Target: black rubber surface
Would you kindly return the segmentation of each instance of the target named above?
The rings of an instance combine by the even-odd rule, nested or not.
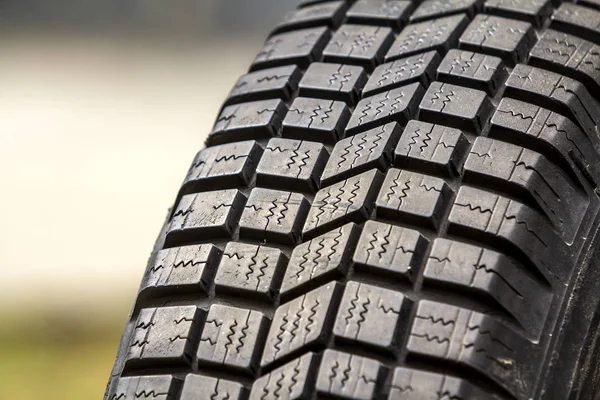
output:
[[[373,399],[427,400],[592,398],[599,383],[597,368],[598,279],[593,279],[600,266],[595,240],[598,229],[600,162],[600,1],[586,0],[576,4],[547,0],[305,1],[277,26],[249,70],[234,86],[208,138],[206,147],[195,158],[151,257],[131,318],[127,324],[105,400]]]

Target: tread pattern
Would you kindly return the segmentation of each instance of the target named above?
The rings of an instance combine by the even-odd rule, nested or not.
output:
[[[525,57],[529,49],[535,40],[535,33],[530,23],[518,21],[501,17],[479,14],[474,19],[459,39],[459,46],[469,50],[478,51],[499,56],[503,59],[506,64],[513,65],[522,61]]]
[[[452,124],[458,128],[479,133],[484,127],[493,109],[491,102],[485,92],[470,89],[460,86],[438,82],[433,82],[429,87],[420,105],[421,117],[436,122],[446,121],[446,124]]]
[[[485,3],[485,12],[487,13],[509,18],[520,19],[531,23],[537,28],[541,28],[552,13],[553,9],[551,0],[487,0]]]
[[[281,67],[271,68],[247,74],[247,75],[240,77],[227,97],[225,104],[227,105],[252,100],[259,100],[275,98],[279,98],[285,101],[289,100],[298,87],[298,81],[302,75],[300,70],[295,66],[285,66]]]
[[[391,123],[339,141],[334,148],[327,164],[321,176],[321,185],[326,186],[361,172],[378,167],[385,169],[390,163],[392,158],[391,154],[394,146],[397,142],[401,133],[400,126],[396,123]]]
[[[274,345],[266,347],[261,360],[261,365],[264,367],[281,360],[304,349],[324,344],[330,333],[339,300],[340,285],[336,283],[331,283],[313,290],[304,295],[293,300],[278,308],[274,316],[268,336],[268,342]]]
[[[285,190],[297,189],[307,192],[314,192],[319,186],[319,177],[329,156],[328,151],[322,144],[308,141],[274,138],[268,142],[265,152],[256,169],[257,175],[256,179],[259,186]]]
[[[158,251],[149,264],[140,287],[140,293],[155,296],[167,292],[180,292],[185,291],[208,294],[210,287],[221,253],[219,249],[209,244],[203,244]]]
[[[434,76],[434,69],[439,63],[439,57],[437,52],[432,51],[400,59],[377,67],[369,79],[366,86],[363,91],[363,96],[369,96],[401,87],[414,82],[420,82],[423,86],[427,86]]]
[[[371,0],[358,0],[350,9],[347,13],[348,22],[375,25],[389,26],[397,30],[401,28],[405,24],[408,19],[412,6],[410,1],[398,0],[375,1]]]
[[[461,131],[441,125],[436,125],[420,121],[411,120],[407,125],[395,151],[395,165],[402,168],[416,169],[437,174],[449,176],[458,170],[469,146],[469,142]]]
[[[215,192],[208,192],[200,194],[190,194],[182,197],[172,219],[167,231],[166,246],[173,247],[186,244],[198,237],[230,237],[241,214],[246,199],[240,191],[234,189]]]
[[[343,102],[306,98],[301,97],[294,100],[283,122],[282,137],[304,140],[315,139],[315,133],[322,138],[316,140],[328,143],[335,142],[339,137],[343,137],[343,128],[349,117],[350,113],[347,107]]]
[[[407,220],[417,220],[436,229],[447,206],[447,201],[451,194],[451,190],[443,179],[399,169],[389,169],[376,201],[377,215],[390,218],[396,217]]]
[[[244,138],[269,137],[276,135],[281,126],[283,116],[287,110],[285,104],[280,100],[262,100],[228,106],[224,108],[217,120],[212,132],[209,134],[208,142],[212,144],[220,144],[234,141]]]
[[[361,90],[364,86],[367,80],[367,75],[362,67],[344,64],[324,63],[312,63],[304,75],[300,83],[300,88],[299,92],[301,96],[310,97],[315,97],[346,102],[348,104],[353,105],[357,102]]]
[[[421,22],[409,25],[397,36],[396,40],[385,57],[385,61],[391,61],[418,53],[433,50],[444,53],[456,44],[460,35],[468,23],[468,17],[462,14],[454,16],[444,17],[428,21]]]
[[[346,133],[350,136],[365,130],[374,128],[380,125],[394,121],[404,124],[415,114],[417,107],[417,101],[422,95],[423,89],[419,83],[414,83],[407,86],[385,92],[362,100],[357,106],[346,128]]]
[[[437,70],[437,79],[452,83],[459,85],[469,86],[475,89],[486,91],[490,96],[494,96],[499,88],[505,80],[508,74],[501,59],[497,57],[466,51],[456,50],[452,49],[447,53]]]
[[[167,400],[177,393],[177,389],[181,384],[178,380],[169,375],[161,376],[131,377],[121,378],[110,400],[136,400],[140,398],[150,398],[154,400]]]
[[[411,16],[411,22],[416,22],[428,19],[437,18],[443,16],[463,13],[467,13],[472,18],[475,12],[481,6],[482,0],[424,0],[417,8]]]
[[[203,316],[204,312],[193,306],[173,307],[149,308],[143,309],[138,316],[134,332],[131,339],[126,359],[128,368],[139,368],[143,366],[167,364],[184,365],[191,363],[193,349],[196,339],[199,321]]]
[[[428,241],[418,231],[369,220],[365,225],[356,250],[354,254],[353,261],[357,270],[364,270],[374,274],[382,274],[383,276],[404,279],[413,280],[418,268],[422,264],[424,256],[428,248]]]
[[[330,42],[323,52],[324,60],[330,62],[344,62],[359,65],[370,70],[382,60],[385,52],[390,46],[393,39],[392,29],[384,27],[377,27],[362,25],[348,24],[342,26],[334,35]]]
[[[578,37],[552,30],[547,30],[532,50],[530,62],[533,65],[554,69],[568,76],[572,76],[586,85],[586,88],[597,97],[600,93],[600,46],[594,44]]]
[[[526,400],[543,397],[545,372],[558,345],[557,339],[570,292],[595,232],[600,210],[600,135],[600,2],[580,0],[576,4],[555,0],[304,0],[275,27],[248,71],[232,88],[203,149],[194,158],[149,261],[104,400],[264,400],[349,399]]]
[[[249,196],[239,222],[240,232],[240,237],[250,237],[261,239],[294,244],[299,240],[301,224],[308,210],[309,203],[302,194],[268,189],[254,188]]]
[[[371,170],[323,189],[318,192],[314,200],[303,229],[303,237],[312,237],[327,229],[333,225],[339,225],[348,222],[364,222],[370,214],[373,200],[376,195],[382,177],[381,173],[376,170]]]
[[[286,295],[306,285],[313,286],[323,280],[326,282],[337,276],[344,276],[348,271],[351,261],[352,254],[351,250],[357,241],[360,230],[355,224],[351,223],[319,236],[295,248],[284,278],[281,291],[282,295]]]
[[[264,339],[266,320],[263,314],[257,311],[219,305],[212,305],[206,318],[199,344],[197,354],[197,360],[200,365],[219,367],[224,366],[241,370],[245,373],[252,374],[256,369],[260,355],[259,351]]]
[[[242,243],[230,242],[226,247],[215,276],[215,289],[217,293],[247,294],[257,298],[272,299],[278,291],[287,258],[279,249]]]
[[[515,378],[519,376],[526,376],[532,372],[528,368],[528,358],[536,353],[535,346],[498,323],[489,316],[469,310],[431,301],[421,301],[418,306],[407,344],[408,351],[415,354],[455,361],[459,364],[466,365],[486,374],[496,382],[513,390],[519,384]]]
[[[332,1],[313,5],[295,10],[285,15],[282,20],[272,32],[275,33],[302,28],[325,25],[333,28],[337,28],[343,20],[346,9],[346,5],[344,1]]]
[[[195,399],[200,400],[242,400],[246,395],[246,390],[241,384],[223,379],[220,379],[199,375],[190,374],[186,376],[181,393],[181,400],[191,400]]]
[[[222,188],[240,187],[248,185],[251,180],[263,150],[257,142],[251,141],[236,142],[207,148],[198,153],[193,162],[180,190],[180,195]]]
[[[361,345],[372,346],[388,351],[396,347],[396,342],[398,335],[398,324],[401,319],[401,313],[403,308],[404,298],[402,294],[398,292],[352,281],[347,283],[345,291],[341,301],[340,308],[333,330],[337,340],[356,342]]]

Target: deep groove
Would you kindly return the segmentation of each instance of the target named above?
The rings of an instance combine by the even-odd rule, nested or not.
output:
[[[593,30],[586,27],[580,26],[575,25],[571,23],[565,23],[555,20],[554,19],[550,25],[550,29],[556,30],[582,38],[592,42],[593,43],[600,45],[600,34]],[[594,11],[592,8],[590,11]]]
[[[549,110],[567,117],[582,130],[588,137],[591,133],[583,126],[575,115],[568,108],[557,101],[551,98],[536,94],[523,90],[511,87],[506,87],[505,96],[521,100]]]
[[[457,377],[471,381],[487,391],[498,396],[503,399],[518,400],[500,385],[492,380],[484,374],[474,368],[442,359],[425,357],[417,354],[409,354],[406,364],[417,369],[425,369],[444,374],[444,375]]]
[[[490,131],[489,137],[495,139],[520,146],[541,154],[547,158],[549,162],[553,163],[559,167],[569,179],[573,183],[581,189],[583,188],[581,180],[571,166],[563,154],[553,146],[544,141],[530,135],[520,132],[516,132],[510,129],[504,127],[493,125]],[[581,173],[584,174],[588,171],[582,166],[578,166]],[[572,158],[572,162],[576,163],[576,158]]]
[[[221,293],[217,296],[212,295],[201,297],[197,294],[185,293],[162,295],[153,294],[153,296],[148,295],[137,299],[133,315],[137,316],[140,310],[144,308],[178,306],[194,305],[202,309],[207,310],[214,304],[218,304],[259,311],[263,312],[266,316],[270,317],[279,304],[279,300],[276,298],[270,301],[265,298],[254,298],[249,294],[242,292],[237,293]]]
[[[482,175],[477,174],[471,171],[465,171],[463,179],[463,183],[470,185],[468,186],[476,187],[518,202],[528,206],[538,212],[551,224],[555,225],[555,222],[544,208],[539,204],[537,199],[527,190],[514,183],[504,179],[492,176]]]
[[[550,71],[568,77],[581,83],[585,86],[589,93],[593,97],[598,101],[600,101],[600,89],[598,83],[588,76],[587,74],[580,72],[573,68],[566,67],[562,65],[546,60],[535,57],[530,59],[529,65]]]
[[[545,276],[539,268],[535,264],[520,248],[509,241],[501,237],[496,237],[484,232],[462,226],[458,227],[450,226],[448,238],[456,237],[460,238],[463,237],[472,239],[476,243],[484,244],[484,247],[488,247],[493,250],[512,257],[518,261],[518,265],[522,266],[526,272],[533,276],[535,280],[547,286],[551,286],[550,278]]]

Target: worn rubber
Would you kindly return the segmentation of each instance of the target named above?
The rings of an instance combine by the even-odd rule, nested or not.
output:
[[[150,260],[122,341],[105,400],[342,399],[587,399],[598,395],[598,334],[600,282],[596,237],[598,228],[600,164],[600,1],[592,0],[560,4],[559,0],[530,0],[318,1],[305,1],[277,26],[245,76],[241,77],[229,95],[207,141],[190,168]]]

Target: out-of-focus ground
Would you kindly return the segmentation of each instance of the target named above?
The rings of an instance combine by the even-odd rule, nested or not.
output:
[[[270,28],[295,1],[235,0],[173,0],[167,10],[165,1],[47,2],[29,0],[0,3],[0,209],[3,215],[0,236],[0,399],[80,400],[101,398],[115,355],[120,335],[155,239],[189,165],[210,130],[222,102],[239,75],[244,74]]]

